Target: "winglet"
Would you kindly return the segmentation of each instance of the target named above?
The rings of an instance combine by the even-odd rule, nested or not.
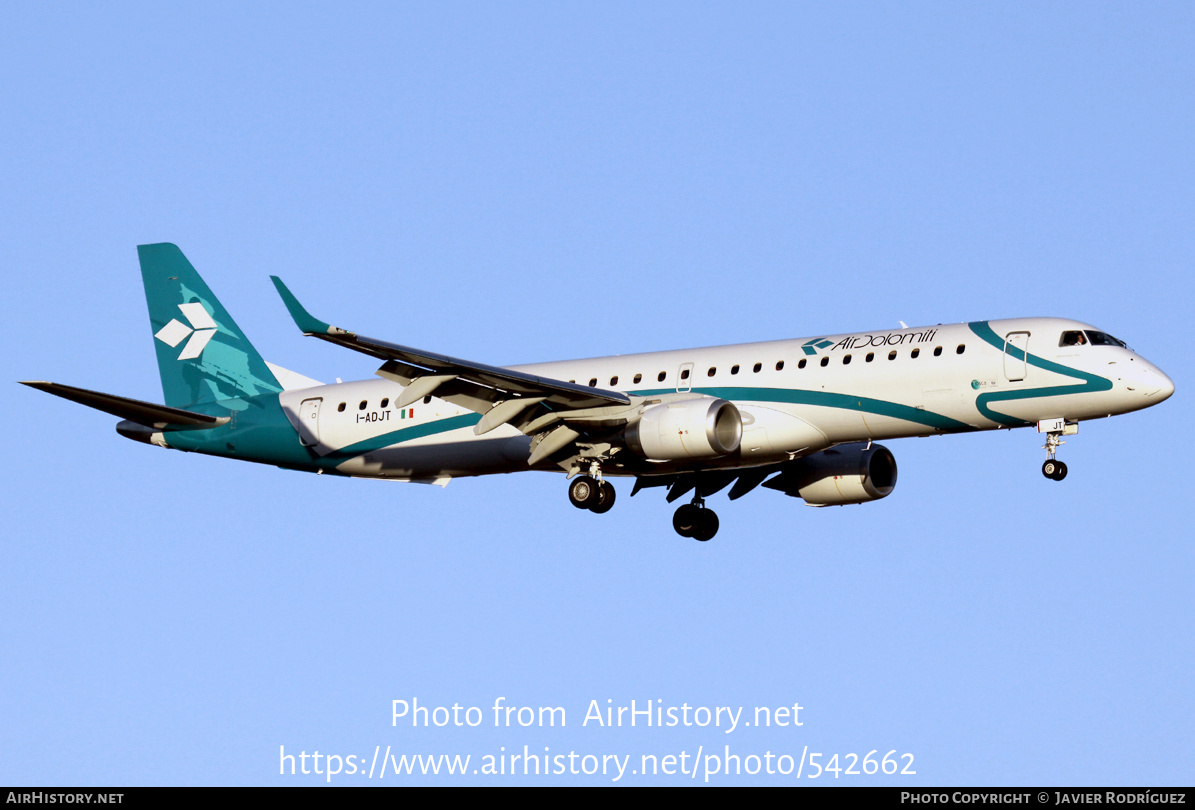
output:
[[[329,334],[334,335],[347,335],[351,333],[322,321],[309,314],[278,276],[271,276],[272,281],[296,325],[304,334],[311,335]]]

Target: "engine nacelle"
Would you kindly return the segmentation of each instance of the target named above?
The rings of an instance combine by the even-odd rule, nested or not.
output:
[[[637,421],[628,426],[626,433],[627,443],[631,450],[648,459],[662,461],[717,457],[733,453],[739,449],[743,430],[741,415],[735,405],[728,401],[705,396],[696,396],[670,402],[665,402],[648,407]]]
[[[886,497],[894,490],[897,478],[897,466],[893,454],[882,445],[856,443],[837,446],[793,461],[785,465],[781,475],[768,482],[764,486],[782,491],[791,496],[800,497],[812,506],[840,505],[861,503]]]

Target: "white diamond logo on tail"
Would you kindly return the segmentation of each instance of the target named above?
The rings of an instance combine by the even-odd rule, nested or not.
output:
[[[203,350],[215,333],[217,329],[207,329],[203,330],[198,330],[193,333],[178,358],[179,360],[192,359],[200,356]]]
[[[155,334],[155,337],[171,347],[175,347],[194,331],[177,320],[171,320],[168,324]]]
[[[184,304],[179,305],[179,308],[190,323],[193,328],[197,330],[218,328],[216,323],[201,303],[196,302],[192,303]]]
[[[193,359],[199,357],[216,332],[218,326],[200,302],[179,305],[179,309],[190,324],[186,325],[174,318],[155,334],[156,338],[172,348],[177,347],[184,339],[189,338],[178,358],[180,360]]]

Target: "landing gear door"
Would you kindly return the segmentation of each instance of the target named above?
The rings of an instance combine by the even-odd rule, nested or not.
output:
[[[1004,371],[1007,381],[1021,381],[1025,379],[1027,370],[1027,348],[1030,332],[1011,332],[1006,335],[1004,354]]]
[[[322,399],[317,398],[303,400],[300,407],[298,431],[301,444],[309,447],[317,445],[319,441],[319,412]]]

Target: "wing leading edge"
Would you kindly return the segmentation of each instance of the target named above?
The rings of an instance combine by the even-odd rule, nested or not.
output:
[[[508,422],[527,435],[538,435],[529,464],[535,463],[566,448],[586,431],[585,426],[624,421],[636,407],[636,398],[620,392],[605,390],[447,356],[366,337],[321,321],[307,311],[279,277],[270,276],[296,325],[303,333],[385,361],[376,374],[406,386],[396,404],[401,407],[431,395],[483,415],[474,431],[479,435]]]

